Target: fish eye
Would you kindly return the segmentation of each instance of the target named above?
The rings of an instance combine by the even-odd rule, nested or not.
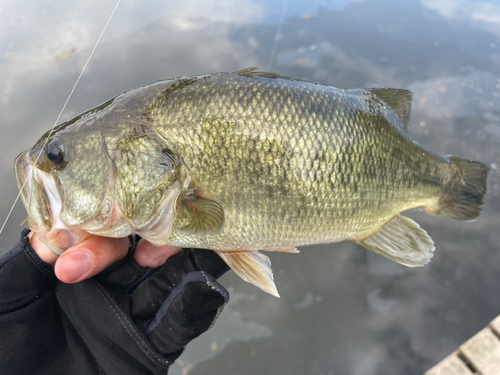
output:
[[[64,146],[61,140],[57,138],[53,138],[48,144],[46,148],[46,156],[48,160],[53,166],[58,167],[62,165],[64,161]]]

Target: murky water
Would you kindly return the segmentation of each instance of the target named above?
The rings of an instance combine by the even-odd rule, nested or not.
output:
[[[480,160],[491,167],[488,195],[483,215],[476,222],[468,223],[433,217],[418,211],[409,213],[433,237],[437,248],[432,263],[421,269],[406,269],[351,243],[306,247],[298,255],[270,253],[281,300],[266,294],[229,273],[220,280],[231,292],[231,301],[212,330],[191,344],[170,373],[175,375],[334,374],[372,375],[420,374],[446,356],[500,313],[500,252],[500,4],[468,0],[269,1],[251,0],[123,1],[62,118],[67,119],[127,89],[161,79],[208,72],[233,71],[255,65],[284,75],[344,87],[378,86],[407,88],[415,92],[410,132],[422,145],[435,152]],[[115,1],[7,1],[0,2],[0,151],[0,210],[2,222],[17,193],[12,167],[14,156],[34,143],[53,124],[109,14],[115,5]],[[0,239],[0,251],[17,239],[25,212],[19,203]]]

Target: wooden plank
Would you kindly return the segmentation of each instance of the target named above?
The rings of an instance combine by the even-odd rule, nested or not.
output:
[[[500,314],[485,328],[459,347],[459,349],[429,370],[423,375],[500,375]]]
[[[492,330],[496,332],[497,337],[500,337],[500,315],[492,321],[489,325],[489,326]]]
[[[473,374],[460,358],[458,356],[458,352],[454,352],[454,353],[447,357],[442,361],[432,368],[423,375],[471,375]]]
[[[482,375],[500,375],[500,341],[496,335],[492,332],[490,328],[485,328],[470,339],[458,349],[477,370]]]

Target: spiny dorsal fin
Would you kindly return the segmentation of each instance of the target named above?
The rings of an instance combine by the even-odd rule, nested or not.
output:
[[[408,90],[404,89],[382,88],[373,88],[367,90],[374,94],[381,99],[395,111],[399,116],[408,129],[409,124],[411,108],[412,97],[412,93]]]
[[[267,256],[256,251],[234,250],[236,251],[216,251],[217,253],[236,274],[246,281],[258,287],[268,293],[279,298],[279,295],[273,279],[273,273],[271,267],[271,261]]]
[[[221,233],[223,229],[225,216],[222,206],[214,200],[207,198],[200,198],[192,200],[183,200],[182,203],[190,209],[192,216],[191,222],[179,229],[180,233],[191,234],[197,234],[212,235]]]
[[[434,247],[434,243],[427,233],[413,220],[403,216],[398,215],[374,234],[361,240],[355,240],[356,243],[368,249],[399,263],[410,267],[421,266],[429,262],[433,255]]]
[[[262,72],[256,71],[260,68],[258,67],[252,67],[238,71],[233,72],[233,73],[241,76],[252,77],[258,77],[275,78],[279,78],[279,74],[270,72]]]

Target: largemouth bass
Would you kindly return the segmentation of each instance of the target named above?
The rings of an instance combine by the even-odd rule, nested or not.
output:
[[[136,232],[154,244],[211,249],[217,252],[238,275],[277,297],[269,258],[258,251],[297,252],[296,246],[350,240],[406,266],[422,266],[433,256],[434,242],[414,221],[399,214],[405,210],[421,206],[428,214],[462,220],[474,219],[480,214],[489,169],[482,163],[433,154],[412,140],[407,132],[412,93],[401,89],[341,89],[281,77],[251,68],[239,72],[201,75],[162,81],[131,90],[60,125],[43,136],[33,148],[22,153],[15,162],[17,180],[29,218],[29,225],[54,252],[59,253],[80,242],[91,234],[112,237],[124,237]]]

